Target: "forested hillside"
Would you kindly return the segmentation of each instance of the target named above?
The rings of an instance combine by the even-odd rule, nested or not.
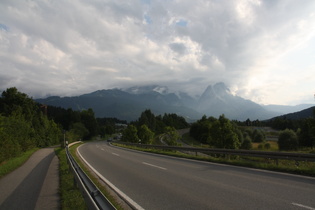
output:
[[[20,92],[15,88],[10,88],[5,91],[4,90],[0,99],[0,163],[7,159],[17,156],[23,152],[24,152],[35,147],[43,147],[58,144],[61,136],[61,130],[53,120],[49,120],[41,110],[41,107],[25,94]]]
[[[73,111],[72,109],[68,109],[40,104],[36,102],[26,94],[19,92],[16,87],[12,87],[3,92],[0,101],[0,163],[6,160],[17,156],[26,151],[36,147],[43,147],[60,144],[60,142],[63,146],[64,140],[70,142],[91,139],[93,136],[111,134],[115,132],[115,123],[127,123],[115,118],[106,118],[96,119],[93,110],[89,109],[80,111]]]
[[[76,111],[59,107],[49,106],[38,103],[24,93],[19,92],[16,87],[12,87],[3,92],[0,101],[0,163],[10,158],[15,157],[28,150],[37,147],[44,147],[59,144],[64,144],[64,140],[71,142],[81,140],[89,140],[96,136],[101,136],[110,135],[116,132],[115,124],[127,124],[126,120],[120,120],[116,118],[96,118],[93,110],[91,109]],[[175,114],[168,114],[160,115],[155,117],[150,110],[145,110],[139,118],[139,121],[133,122],[139,129],[139,136],[145,141],[149,128],[155,133],[161,133],[168,129],[172,128],[172,133],[176,129],[188,127],[188,124],[183,117],[178,116]],[[140,127],[144,124],[148,125],[148,129],[144,127]]]

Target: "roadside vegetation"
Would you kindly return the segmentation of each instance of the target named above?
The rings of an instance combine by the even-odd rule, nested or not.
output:
[[[90,178],[93,182],[99,189],[104,195],[115,207],[117,210],[123,209],[119,203],[115,198],[116,197],[112,196],[109,190],[109,189],[99,182],[99,179],[95,177],[96,176],[91,173],[94,173],[90,171],[85,164],[83,164],[81,160],[78,156],[76,152],[77,147],[81,145],[82,144],[76,144],[72,146],[71,146],[69,150],[71,154],[82,169]],[[73,208],[71,209],[75,209],[77,208]]]
[[[285,119],[280,119],[276,118],[270,121],[261,122],[257,120],[252,122],[249,119],[243,122],[235,121],[231,121],[222,114],[218,119],[204,116],[191,125],[177,127],[177,129],[188,128],[186,133],[181,136],[177,135],[168,135],[169,127],[167,123],[163,124],[159,121],[160,117],[155,117],[149,110],[145,110],[141,115],[138,121],[131,123],[124,131],[121,140],[126,142],[144,144],[156,144],[172,146],[179,146],[183,144],[190,146],[206,148],[254,150],[267,151],[281,151],[307,153],[315,153],[314,149],[315,143],[315,118],[296,120],[294,123]],[[195,155],[194,153],[186,154],[182,152],[174,151],[167,151],[152,149],[145,149],[134,146],[128,146],[121,144],[117,145],[134,149],[179,157],[208,161],[264,169],[314,176],[315,176],[315,163],[302,161],[280,160],[275,160],[263,158],[218,155],[208,154]],[[144,141],[139,137],[139,131],[144,125],[148,128],[148,133],[154,133],[154,135],[150,134],[151,138]],[[155,129],[158,121],[160,125],[164,125],[164,128]],[[279,131],[279,127],[286,128]],[[176,123],[176,119],[170,122]],[[290,124],[289,128],[285,127]]]
[[[1,178],[7,174],[13,171],[25,163],[29,158],[32,154],[38,150],[38,148],[34,148],[29,150],[25,152],[24,152],[18,156],[13,158],[11,158],[7,160],[2,162],[0,166],[0,178]]]
[[[59,147],[55,149],[55,153],[56,153],[59,159],[59,168],[60,182],[60,186],[59,190],[61,201],[61,209],[65,210],[69,209],[70,210],[74,209],[83,210],[87,209],[84,199],[80,191],[75,184],[74,179],[73,173],[70,171],[69,166],[67,162],[66,153],[64,148]]]
[[[41,110],[41,106],[37,104],[30,98],[26,94],[18,92],[17,88],[10,88],[3,92],[0,98],[0,162],[1,166],[4,162],[13,158],[22,156],[26,152],[34,149],[58,144],[61,132],[56,123],[52,120],[48,119],[46,115]]]

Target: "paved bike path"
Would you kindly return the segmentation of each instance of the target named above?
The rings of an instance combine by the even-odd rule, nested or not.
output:
[[[60,200],[58,191],[59,185],[59,171],[58,167],[59,161],[54,151],[54,148],[45,148],[37,151],[31,156],[27,162],[17,169],[4,177],[0,179],[0,209],[60,209]]]

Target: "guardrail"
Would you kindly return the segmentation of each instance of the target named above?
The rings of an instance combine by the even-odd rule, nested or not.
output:
[[[277,159],[282,159],[300,161],[311,161],[315,162],[315,154],[298,153],[280,152],[262,151],[244,150],[222,149],[201,148],[193,147],[185,147],[173,146],[155,145],[137,144],[135,143],[117,142],[116,143],[144,148],[151,149],[170,150],[179,151],[196,152],[196,156],[198,152],[206,154],[216,154],[233,155],[242,156],[259,157],[272,159],[279,160]]]
[[[77,163],[72,156],[69,151],[67,145],[66,149],[66,153],[68,161],[70,168],[74,175],[75,181],[79,188],[84,198],[87,205],[88,209],[97,210],[101,209],[108,210],[112,210],[116,209],[111,203],[94,184],[92,181],[85,173]]]

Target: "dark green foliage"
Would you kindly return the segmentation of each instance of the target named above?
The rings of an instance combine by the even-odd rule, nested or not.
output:
[[[123,132],[122,139],[120,140],[127,142],[135,143],[139,143],[139,138],[137,132],[138,132],[136,127],[133,125],[128,125],[126,129]]]
[[[211,122],[214,122],[216,119],[215,120],[207,119],[206,116],[203,116],[202,118],[195,123],[191,125],[190,131],[190,135],[198,141],[199,141],[204,144],[208,143],[208,139],[210,135]]]
[[[166,128],[165,126],[164,135],[163,134],[162,139],[166,144],[171,146],[175,146],[179,145],[177,141],[177,139],[178,141],[180,137],[179,135],[174,127],[167,126]]]
[[[23,114],[25,119],[28,120],[32,120],[36,111],[38,111],[38,107],[36,106],[35,102],[24,93],[19,92],[16,87],[11,87],[13,88],[9,88],[5,91],[3,91],[2,96],[0,102],[0,113],[5,116],[10,116],[14,113],[19,113]]]
[[[141,115],[137,122],[134,123],[138,126],[138,127],[142,125],[147,125],[148,128],[152,131],[158,134],[160,134],[164,132],[165,127],[170,126],[170,127],[174,127],[176,129],[181,129],[189,127],[189,125],[184,118],[175,114],[164,114],[162,118],[162,115],[156,116],[152,113],[150,109],[148,109],[141,113]]]
[[[138,130],[138,136],[140,140],[141,143],[144,144],[151,144],[154,136],[154,133],[147,127],[148,126],[144,124],[143,126],[142,124]]]
[[[239,148],[241,143],[236,132],[235,131],[236,129],[228,119],[223,115],[221,115],[218,120],[213,123],[211,127],[210,134],[210,139],[209,143],[215,147],[218,148],[234,149],[238,149]]]
[[[265,149],[268,150],[271,148],[271,144],[270,143],[266,143],[264,146]]]
[[[315,119],[308,118],[310,119],[306,119],[301,122],[301,126],[298,133],[299,141],[300,146],[309,147],[315,147]]]
[[[123,120],[120,120],[116,118],[98,118],[96,119],[100,129],[100,134],[101,136],[110,135],[114,134],[116,131],[116,124],[127,124],[127,121]]]
[[[81,140],[86,139],[89,135],[89,131],[85,126],[84,124],[80,122],[75,122],[77,123],[72,124],[70,129],[67,133],[67,139],[76,140]]]
[[[278,142],[279,150],[297,150],[299,145],[298,144],[298,138],[296,134],[293,130],[287,129],[283,131],[279,134]]]
[[[270,126],[275,129],[280,130],[291,129],[295,129],[297,127],[296,123],[297,122],[291,119],[288,119],[280,117],[278,117],[273,119],[269,122],[269,124]]]
[[[180,129],[187,128],[189,125],[184,118],[175,114],[164,114],[162,118],[162,115],[156,116],[151,112],[152,111],[148,109],[143,112],[142,113],[138,120],[138,121],[132,123],[136,128],[138,132],[138,136],[140,139],[142,144],[143,143],[151,143],[153,138],[155,134],[165,134],[165,132],[170,132],[168,137],[166,138],[169,139],[169,137],[173,138],[174,136],[172,132],[171,132],[169,128],[175,129]],[[175,145],[175,144],[172,139],[169,144],[171,145]]]
[[[235,124],[234,124],[223,115],[221,115],[218,120],[212,117],[207,119],[205,115],[199,120],[191,126],[190,135],[202,143],[207,143],[211,146],[218,148],[236,149],[240,147],[243,136],[241,132],[238,129]]]
[[[155,135],[158,134],[162,134],[160,140],[169,145],[177,145],[177,140],[180,139],[176,129],[181,129],[186,128],[189,126],[183,117],[178,116],[175,114],[167,114],[156,116],[148,109],[144,111],[136,122],[132,122],[123,132],[122,141],[137,143],[147,144],[151,144]]]
[[[61,132],[60,129],[53,120],[49,120],[45,114],[40,110],[40,106],[25,94],[20,92],[15,88],[10,88],[2,93],[2,97],[0,99],[0,163],[7,159],[15,157],[28,150],[37,147],[42,147],[59,144]]]
[[[89,110],[83,110],[81,113],[81,121],[88,131],[89,132],[87,136],[84,137],[84,139],[90,139],[90,138],[99,134],[99,129],[98,124],[95,117],[94,113],[92,109],[87,109]]]
[[[263,130],[255,129],[252,134],[252,138],[253,142],[257,142],[260,143],[264,141],[265,139],[265,134]]]
[[[162,119],[162,116],[160,115],[158,116],[156,116],[156,128],[155,133],[158,134],[162,134],[164,131],[165,126],[166,126]]]
[[[237,128],[237,125],[233,123],[233,131],[237,134],[239,142],[243,143],[244,139],[244,136],[241,130]]]
[[[80,113],[79,111],[74,111],[71,109],[66,109],[58,107],[48,106],[47,107],[47,115],[49,119],[53,119],[56,123],[61,125],[61,127],[65,130],[69,130],[72,124],[76,122],[81,122],[81,118]]]
[[[246,137],[241,144],[241,147],[239,148],[243,149],[247,149],[248,150],[252,149],[252,143],[250,138],[248,137]]]
[[[111,135],[115,133],[115,123],[114,125],[107,123],[109,124],[106,124],[102,126],[100,126],[100,134],[101,136],[105,136],[106,134]]]
[[[188,127],[189,125],[184,118],[175,114],[164,114],[164,115],[162,119],[163,123],[167,126],[170,126],[175,128],[176,129],[183,129]]]
[[[265,122],[265,125],[280,130],[290,129],[296,131],[297,131],[298,137],[298,141],[299,147],[309,147],[314,148],[315,146],[315,118],[314,120],[315,114],[315,107],[311,107],[311,108],[295,113],[290,114],[272,119]],[[311,118],[311,116],[312,111],[313,112],[313,116]]]
[[[140,117],[138,121],[138,122],[140,126],[142,125],[146,125],[150,130],[154,132],[156,129],[156,120],[154,115],[151,111],[151,110],[148,109],[143,112],[142,112]]]

